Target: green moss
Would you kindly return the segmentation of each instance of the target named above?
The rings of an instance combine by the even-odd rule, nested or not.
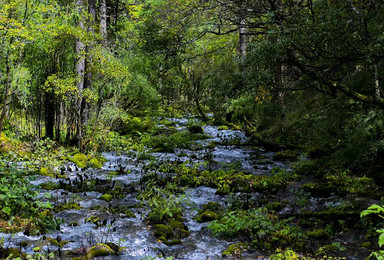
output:
[[[111,247],[106,244],[102,243],[98,243],[98,244],[92,247],[87,255],[88,258],[92,258],[102,256],[116,255],[117,253]]]
[[[230,256],[240,255],[242,251],[243,252],[246,249],[247,245],[246,243],[237,243],[229,246],[226,250],[222,252],[222,255],[223,257]]]
[[[26,254],[20,251],[19,249],[15,248],[8,248],[4,249],[1,249],[0,252],[1,256],[5,258],[2,259],[8,258],[6,259],[12,259],[19,258],[24,259],[26,258]],[[13,257],[10,257],[11,256]]]
[[[219,218],[219,214],[213,211],[207,210],[206,210],[197,217],[197,221],[200,222],[207,222],[211,221],[216,220]]]
[[[285,204],[281,202],[271,202],[265,205],[265,207],[269,210],[278,211],[282,210],[285,206]]]
[[[107,173],[110,175],[119,175],[119,173],[115,171],[112,171]]]
[[[370,249],[372,245],[372,243],[368,241],[363,243],[362,242],[361,247],[368,249]]]
[[[60,185],[58,183],[52,182],[49,182],[45,183],[41,183],[40,186],[41,189],[50,190],[55,190],[60,188]]]
[[[113,198],[114,197],[110,194],[104,194],[102,195],[98,198],[107,202],[110,202]]]
[[[302,189],[306,191],[311,193],[312,197],[313,196],[325,197],[330,196],[331,193],[337,191],[328,185],[318,183],[314,183],[310,182],[312,183],[307,183],[302,185],[301,188]]]
[[[203,205],[203,211],[209,210],[214,211],[216,212],[221,210],[222,209],[222,205],[221,207],[220,203],[214,202],[208,202],[208,203]]]
[[[102,167],[103,166],[103,162],[99,161],[97,158],[93,158],[89,161],[89,165],[93,168],[97,168],[98,169]]]
[[[299,155],[299,154],[298,150],[286,150],[284,151],[276,152],[273,157],[273,160],[276,161],[292,161],[296,160]]]
[[[98,225],[100,221],[100,218],[95,216],[90,216],[89,218],[85,219],[85,222],[90,222],[94,224]]]
[[[44,167],[41,167],[39,173],[40,175],[53,177],[53,174],[49,172],[48,168]]]
[[[324,240],[328,240],[330,237],[329,233],[324,229],[318,229],[311,231],[307,231],[306,234],[307,236],[315,239]]]
[[[81,168],[85,168],[87,165],[87,156],[85,154],[81,153],[79,153],[75,154],[71,159],[70,157],[70,161],[71,161],[77,165],[77,166]]]
[[[180,244],[183,242],[179,239],[173,239],[171,240],[167,240],[163,241],[164,243],[165,244],[169,246]]]
[[[160,239],[160,237],[171,238],[173,235],[173,231],[171,227],[163,224],[156,224],[155,226],[154,224],[155,234],[154,232],[155,237],[156,237]]]
[[[56,239],[49,238],[49,242],[50,240],[51,245],[57,246],[61,248],[62,247],[68,243],[70,242],[68,241],[64,241],[66,240],[61,241],[57,241]]]
[[[56,212],[60,212],[61,211],[73,209],[77,210],[81,209],[80,204],[77,202],[71,202],[73,203],[61,204],[59,205],[54,208],[55,213]]]
[[[190,233],[185,225],[181,221],[175,220],[171,220],[168,225],[162,224],[158,224],[154,225],[154,231],[155,229],[154,235],[165,244],[168,245],[180,244],[181,243],[180,239],[188,237]]]

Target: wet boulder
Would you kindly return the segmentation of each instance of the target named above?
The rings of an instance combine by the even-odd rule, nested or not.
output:
[[[90,259],[95,257],[104,256],[117,255],[118,253],[117,251],[111,248],[112,247],[107,244],[103,243],[98,243],[90,249],[86,257]]]

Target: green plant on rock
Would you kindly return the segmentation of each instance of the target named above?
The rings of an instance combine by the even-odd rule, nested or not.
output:
[[[147,207],[150,211],[147,216],[148,220],[154,223],[163,223],[169,220],[174,219],[181,219],[183,214],[183,207],[190,203],[185,195],[176,195],[179,188],[175,185],[170,183],[164,188],[161,188],[157,186],[155,182],[151,181],[147,183],[147,189],[139,195],[139,199],[140,199],[145,203]]]
[[[376,215],[381,218],[384,219],[384,206],[374,204],[370,206],[365,210],[361,212],[360,217],[363,218],[367,216],[372,214]],[[378,240],[379,247],[382,247],[384,244],[384,230],[382,227],[381,229],[377,229],[376,232],[380,234]],[[374,257],[379,260],[380,260],[384,259],[384,250],[380,250],[371,253],[370,257]]]
[[[274,246],[278,246],[285,245],[289,243],[294,243],[299,246],[305,236],[298,228],[290,225],[290,219],[280,220],[271,217],[265,208],[259,208],[246,211],[244,210],[238,210],[229,212],[221,219],[212,221],[207,227],[212,231],[214,235],[222,235],[232,237],[240,237],[244,236],[247,237],[254,247],[259,248],[269,249]]]

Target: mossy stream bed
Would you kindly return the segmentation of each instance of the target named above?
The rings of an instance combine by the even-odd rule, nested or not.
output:
[[[356,211],[371,204],[376,200],[354,196],[343,196],[334,191],[328,191],[311,179],[298,178],[290,168],[289,162],[276,160],[275,153],[248,144],[246,136],[239,130],[221,130],[215,126],[205,126],[192,147],[175,146],[170,149],[162,143],[144,150],[121,154],[110,152],[102,154],[107,160],[101,169],[82,169],[71,163],[61,170],[66,178],[54,178],[38,175],[31,177],[31,182],[40,192],[39,200],[53,203],[55,217],[61,219],[60,230],[46,234],[29,234],[24,231],[14,234],[1,234],[10,248],[18,248],[29,254],[54,252],[58,258],[69,259],[85,259],[99,256],[108,259],[151,259],[171,256],[175,259],[221,259],[225,255],[247,259],[267,258],[269,252],[274,253],[276,248],[294,248],[313,257],[325,255],[344,256],[348,259],[361,259],[369,255],[370,240],[365,238],[362,232],[353,231],[359,220]],[[219,219],[230,219],[231,214],[239,217],[256,208],[264,209],[252,216],[265,216],[260,222],[260,232],[251,225],[234,234]],[[168,119],[172,126],[159,125],[165,131],[188,132],[187,119]],[[296,230],[285,229],[279,221]],[[267,219],[274,223],[269,226],[264,223]],[[212,228],[207,228],[212,221],[216,221]],[[289,232],[297,232],[296,236],[289,236]],[[165,191],[174,191],[173,196]],[[175,185],[169,189],[169,183]],[[178,209],[170,210],[176,205]]]

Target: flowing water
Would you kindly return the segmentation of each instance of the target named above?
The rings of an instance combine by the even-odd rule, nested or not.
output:
[[[67,202],[73,200],[80,202],[81,209],[72,209],[59,212],[54,216],[64,220],[58,232],[48,235],[54,238],[58,235],[64,240],[70,241],[62,248],[62,252],[68,252],[82,248],[88,248],[96,243],[106,241],[115,243],[123,248],[119,256],[107,257],[103,259],[140,259],[161,255],[172,256],[176,259],[221,259],[221,252],[227,248],[233,241],[221,240],[212,236],[207,227],[208,223],[199,223],[193,219],[197,211],[202,205],[214,201],[226,206],[227,196],[216,195],[216,189],[207,187],[188,188],[184,194],[195,206],[187,206],[184,212],[185,223],[191,233],[180,245],[168,246],[158,241],[154,236],[150,226],[144,219],[145,208],[138,206],[140,202],[137,198],[139,182],[143,174],[142,170],[146,162],[137,162],[135,152],[128,154],[117,154],[113,152],[102,153],[107,160],[101,169],[88,169],[83,171],[72,164],[67,165],[65,171],[68,178],[63,180],[42,176],[34,176],[31,183],[38,187],[41,183],[64,182],[68,185],[81,181],[90,181],[95,180],[101,186],[108,190],[108,186],[113,187],[117,183],[125,188],[133,190],[123,198],[107,202],[99,199],[103,191],[97,189],[78,192],[70,189],[45,190],[40,189],[40,195],[38,199],[43,201],[47,198],[55,204]],[[178,161],[194,163],[202,162],[208,153],[215,162],[215,168],[226,167],[232,164],[238,164],[244,171],[258,175],[269,174],[272,168],[277,167],[288,168],[284,163],[271,160],[274,154],[260,149],[255,150],[245,145],[247,139],[243,132],[235,130],[220,130],[215,126],[206,126],[203,132],[211,138],[196,141],[197,144],[202,146],[202,150],[194,151],[187,149],[175,149],[175,153],[151,153],[159,161]],[[22,231],[14,235],[2,234],[9,246],[18,247],[21,241],[28,241],[28,246],[24,249],[28,253],[33,254],[32,249],[38,246],[46,251],[57,252],[57,247],[49,245],[41,236],[25,236]],[[134,214],[131,216],[107,210],[117,206],[123,206],[130,209]],[[169,119],[176,123],[176,130],[185,131],[188,119]],[[92,217],[98,217],[101,221],[105,220],[107,225],[98,226],[91,222],[85,221]],[[112,175],[108,173],[119,169],[123,169],[129,173],[118,175]],[[219,143],[215,148],[208,147],[212,141]],[[68,255],[63,259],[71,259]],[[233,145],[224,145],[231,142]]]

